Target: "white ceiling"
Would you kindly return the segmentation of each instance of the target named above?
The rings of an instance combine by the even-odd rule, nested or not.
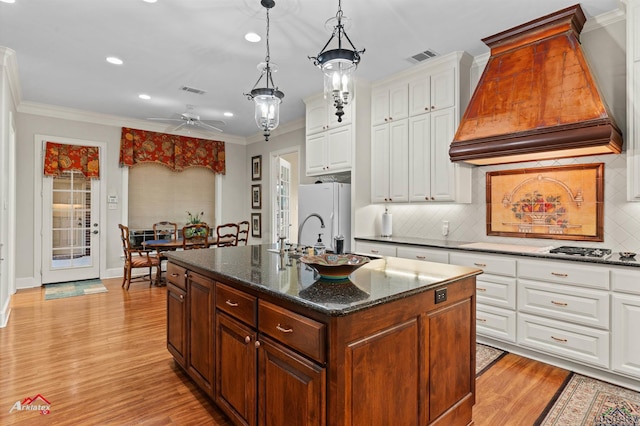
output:
[[[259,0],[159,0],[154,5],[138,0],[15,0],[14,5],[0,1],[0,45],[16,51],[22,100],[130,118],[168,117],[186,111],[186,104],[195,105],[193,112],[205,119],[226,121],[221,127],[226,134],[246,137],[259,133],[253,118],[253,104],[242,95],[251,90],[259,75],[256,65],[265,59],[266,14]],[[474,56],[488,52],[481,39],[574,4],[575,0],[344,0],[342,4],[343,13],[353,22],[347,33],[358,49],[366,48],[356,78],[373,82],[413,66],[407,58],[429,48],[441,54],[463,49]],[[281,124],[301,119],[304,115],[303,98],[322,91],[322,74],[306,57],[316,55],[330,37],[324,26],[326,20],[336,15],[338,0],[276,0],[276,5],[270,12],[271,27],[270,32],[271,60],[280,67],[273,80],[285,94],[281,110]],[[588,19],[621,7],[619,0],[582,0],[581,5]],[[264,40],[254,44],[244,41],[244,33],[256,31]],[[178,88],[185,85],[206,91],[203,96],[182,92]],[[105,61],[106,56],[116,56],[124,60],[124,65],[114,66]],[[137,98],[140,93],[151,95],[151,101]],[[222,117],[225,111],[234,112],[233,118]]]

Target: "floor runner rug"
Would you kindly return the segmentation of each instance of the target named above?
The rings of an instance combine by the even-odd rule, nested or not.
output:
[[[640,425],[640,393],[578,374],[572,373],[541,415],[534,425],[539,426],[564,426],[568,425],[575,426],[602,426],[606,425],[629,426],[635,426]]]
[[[100,279],[95,279],[91,280],[77,281],[45,285],[45,300],[64,298],[99,293],[107,292],[107,290]]]
[[[476,343],[476,377],[478,377],[482,374],[489,368],[507,354],[505,351],[488,346]]]

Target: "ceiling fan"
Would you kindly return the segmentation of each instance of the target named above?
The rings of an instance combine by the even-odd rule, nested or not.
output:
[[[223,132],[223,130],[209,123],[214,123],[218,125],[225,125],[226,123],[220,120],[201,120],[199,115],[192,112],[194,107],[191,105],[187,105],[187,112],[179,113],[174,114],[174,117],[168,118],[149,118],[147,120],[169,122],[176,122],[180,123],[170,131],[174,132],[186,127],[187,129],[191,127],[198,128],[208,131]]]

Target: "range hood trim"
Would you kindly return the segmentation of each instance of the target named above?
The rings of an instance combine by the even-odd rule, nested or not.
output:
[[[612,117],[592,76],[580,47],[579,34],[587,20],[579,4],[554,13],[483,39],[491,49],[491,56],[466,109],[449,151],[451,161],[482,165],[510,163],[535,159],[535,154],[540,153],[540,159],[573,157],[589,155],[621,153],[623,144],[622,134]],[[487,101],[487,89],[480,95],[478,89],[486,85],[490,78],[502,78],[502,74],[495,74],[495,68],[488,78],[488,71],[494,61],[499,61],[515,52],[545,40],[554,40],[562,37],[567,38],[569,44],[584,61],[586,80],[591,79],[595,94],[593,99],[601,105],[601,110],[597,117],[583,117],[575,121],[556,125],[532,125],[530,129],[514,129],[509,133],[509,125],[504,125],[505,132],[492,134],[486,131],[491,129],[478,127],[481,136],[474,136],[474,127],[469,127],[468,120],[472,123],[492,122],[491,117],[479,115],[481,108],[475,106]],[[517,159],[522,155],[525,159]],[[551,154],[557,152],[557,157]]]

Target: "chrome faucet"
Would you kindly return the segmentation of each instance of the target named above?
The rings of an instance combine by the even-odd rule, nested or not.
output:
[[[307,216],[302,222],[299,226],[298,231],[298,243],[300,246],[300,239],[302,231],[303,228],[307,220],[312,217],[316,217],[320,220],[321,226],[321,228],[325,228],[324,220],[323,219],[320,215],[316,213],[312,213]]]

